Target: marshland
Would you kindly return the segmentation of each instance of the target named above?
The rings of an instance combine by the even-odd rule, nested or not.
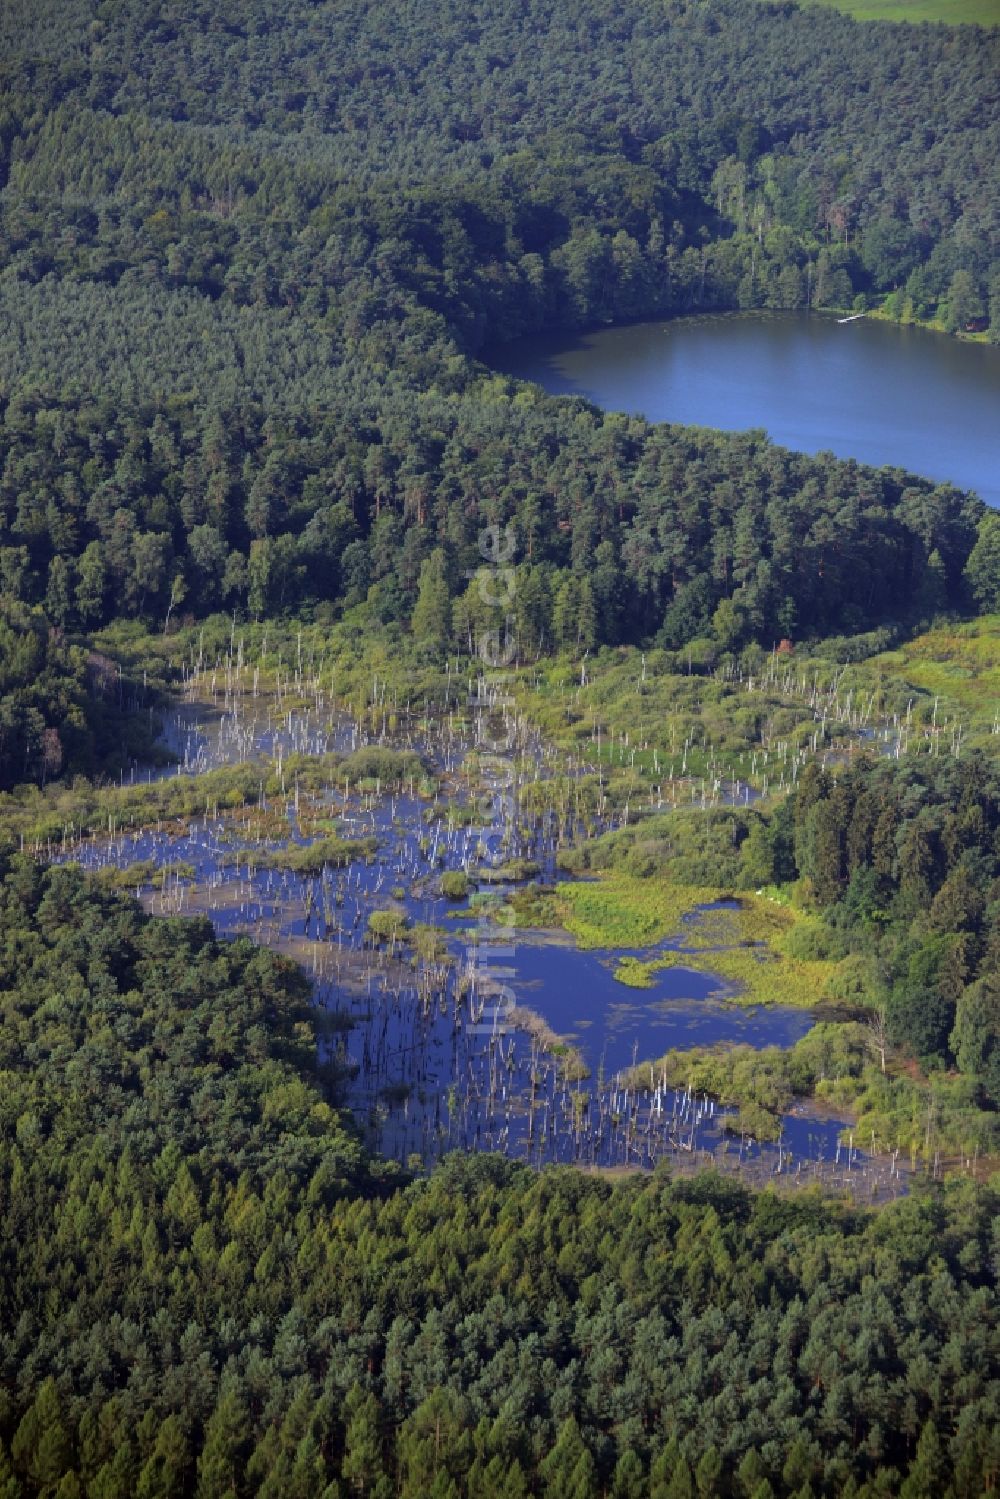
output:
[[[948,1165],[974,1171],[990,1143],[967,1115],[938,1107],[930,1128],[923,1099],[857,1116],[859,1082],[871,1059],[871,1020],[848,963],[833,961],[816,941],[814,922],[772,889],[754,888],[740,818],[812,763],[842,765],[871,745],[891,760],[907,740],[937,752],[942,727],[843,683],[844,674],[767,658],[758,672],[665,676],[662,662],[637,653],[580,668],[517,671],[502,689],[486,684],[471,661],[450,665],[415,688],[410,675],[325,653],[320,635],[247,632],[221,641],[192,636],[155,711],[165,764],[135,765],[119,784],[80,796],[58,829],[21,808],[25,845],[137,894],[154,913],[208,917],[220,936],[247,935],[296,959],[312,981],[324,1075],[376,1151],[420,1171],[451,1151],[497,1151],[535,1163],[564,1162],[601,1170],[651,1168],[664,1159],[683,1172],[711,1163],[754,1182],[813,1183],[875,1201],[901,1193],[915,1170],[937,1175]],[[620,694],[638,699],[637,730],[617,730]],[[676,711],[667,726],[657,714],[669,692]]]

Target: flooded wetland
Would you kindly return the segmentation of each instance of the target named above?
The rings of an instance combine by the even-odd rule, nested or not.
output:
[[[655,1058],[705,1046],[791,1047],[818,1018],[803,1005],[748,1004],[738,984],[713,971],[712,943],[736,942],[715,929],[736,907],[735,900],[697,906],[675,931],[641,948],[586,946],[563,930],[524,921],[524,900],[568,890],[560,852],[628,821],[629,809],[577,809],[563,788],[592,768],[543,743],[521,718],[480,697],[474,682],[463,709],[416,716],[369,712],[360,722],[319,689],[264,693],[247,671],[194,676],[163,725],[163,742],[177,761],[169,769],[136,771],[136,782],[182,777],[207,793],[196,813],[68,841],[59,855],[140,896],[152,913],[207,917],[222,937],[249,936],[290,956],[310,975],[318,1011],[321,1063],[373,1150],[422,1170],[450,1151],[498,1151],[539,1165],[558,1161],[603,1170],[650,1168],[665,1160],[685,1172],[711,1163],[756,1182],[817,1183],[873,1200],[906,1190],[898,1161],[857,1150],[847,1121],[799,1104],[781,1117],[777,1138],[760,1139],[738,1110],[671,1077]],[[213,797],[211,772],[227,766],[257,767],[260,788],[250,797]],[[716,786],[716,797],[745,800],[750,786]],[[630,964],[641,967],[641,982],[628,978]]]

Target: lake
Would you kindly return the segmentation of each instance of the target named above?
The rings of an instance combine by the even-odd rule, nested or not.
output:
[[[891,465],[974,491],[993,507],[1000,507],[1000,347],[965,342],[926,330],[867,319],[841,324],[830,316],[790,313],[702,316],[616,327],[571,335],[546,335],[517,340],[486,355],[493,368],[539,383],[551,393],[583,395],[604,408],[645,415],[648,419],[734,430],[762,427],[780,445],[810,453],[826,451],[875,466]]]

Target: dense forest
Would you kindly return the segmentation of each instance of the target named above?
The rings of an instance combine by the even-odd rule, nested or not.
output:
[[[835,777],[813,765],[807,768],[795,793],[779,809],[762,840],[762,874],[780,877],[792,872],[809,886],[809,893],[846,949],[870,955],[874,968],[865,987],[870,999],[885,1004],[888,1036],[927,1062],[954,1065],[976,1078],[994,1106],[1000,1103],[1000,781],[996,767],[975,754],[967,759],[859,765]]]
[[[136,712],[140,695],[109,658],[73,643],[38,609],[30,610],[12,601],[6,590],[0,593],[0,790],[31,781],[43,786],[49,781],[83,775],[109,776],[129,767],[139,756],[154,756],[153,725],[148,715]]]
[[[0,409],[0,574],[6,596],[42,607],[61,629],[94,628],[123,615],[157,624],[226,607],[256,618],[308,608],[369,604],[374,622],[407,622],[423,595],[415,630],[429,650],[467,649],[480,629],[494,624],[475,579],[483,523],[516,525],[515,625],[523,652],[657,638],[670,648],[713,633],[723,646],[869,628],[883,621],[971,605],[989,559],[977,570],[979,505],[950,487],[832,459],[811,459],[772,447],[760,433],[732,437],[650,424],[537,394],[526,399],[498,378],[484,389],[410,395],[386,389],[377,415],[347,390],[334,413],[265,418],[252,408],[194,412],[185,402],[121,413],[110,398],[75,402],[24,392]]]
[[[384,637],[414,687],[495,628],[512,631],[522,661],[618,646],[662,647],[691,671],[832,635],[887,642],[939,614],[1000,607],[1000,522],[975,497],[903,472],[778,450],[759,432],[727,435],[611,415],[490,373],[490,346],[526,331],[719,309],[866,310],[1000,341],[999,30],[867,24],[779,0],[428,0],[14,0],[0,7],[0,786],[9,827],[0,850],[0,1499],[228,1499],[235,1495],[464,1499],[977,1499],[1000,1482],[997,1182],[915,1180],[908,1198],[879,1212],[664,1171],[618,1179],[472,1156],[413,1180],[362,1148],[306,977],[292,962],[244,940],[217,941],[207,920],[155,919],[103,881],[14,852],[23,834],[196,816],[211,788],[233,809],[272,789],[245,765],[141,789],[94,787],[148,746],[151,701],[89,637],[108,625],[169,645],[177,625],[292,620]],[[1000,794],[994,762],[970,755],[805,769],[785,802],[702,814],[690,851],[678,847],[698,813],[642,819],[576,853],[580,864],[698,861],[700,879],[777,886],[809,912],[803,955],[856,962],[856,987],[909,1067],[945,1072],[976,1110],[1000,1105]],[[514,528],[512,604],[487,604],[477,576],[483,527]],[[315,757],[313,785],[337,782],[331,757]]]
[[[78,1],[11,8],[4,39],[7,75],[5,259],[17,280],[35,284],[49,276],[113,286],[135,274],[240,305],[290,307],[364,325],[409,292],[442,311],[473,340],[554,319],[590,320],[699,305],[842,305],[856,293],[900,291],[923,314],[947,302],[953,325],[996,310],[996,35],[971,29],[860,27],[836,14],[732,0],[706,7],[592,0],[567,10],[547,0],[485,0],[477,6],[234,2],[185,10],[151,0],[114,7]]]
[[[483,523],[517,524],[521,637],[525,650],[660,638],[669,646],[714,630],[728,643],[853,630],[975,601],[965,571],[982,509],[954,492],[901,474],[775,452],[761,437],[714,437],[610,417],[485,376],[469,359],[485,342],[529,329],[699,308],[841,306],[891,293],[914,315],[962,326],[997,315],[995,32],[860,25],[834,14],[727,0],[711,5],[487,3],[475,8],[313,4],[233,5],[179,18],[166,4],[77,4],[9,11],[0,206],[0,554],[4,590],[76,629],[122,613],[156,623],[225,606],[252,616],[371,602],[377,618],[408,621],[426,581],[428,648],[464,642],[475,624],[461,597]]]
[[[1,859],[0,1210],[5,1227],[0,1295],[0,1487],[5,1496],[303,1495],[499,1496],[732,1496],[736,1499],[901,1493],[909,1499],[979,1499],[998,1473],[997,1198],[967,1182],[916,1195],[877,1216],[812,1199],[756,1195],[713,1176],[672,1183],[663,1173],[611,1183],[565,1170],[537,1174],[496,1159],[453,1160],[427,1180],[407,1185],[368,1160],[329,1098],[337,1080],[316,1067],[317,1043],[307,984],[293,964],[244,942],[218,944],[206,922],[148,919],[134,902],[60,870],[12,854]]]

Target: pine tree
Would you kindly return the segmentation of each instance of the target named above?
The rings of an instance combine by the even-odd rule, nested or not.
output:
[[[766,1480],[766,1474],[762,1460],[756,1449],[750,1447],[742,1458],[737,1470],[737,1482],[738,1492],[747,1499],[756,1499],[756,1492],[761,1482]]]
[[[548,1499],[565,1499],[575,1491],[574,1487],[587,1482],[587,1459],[592,1460],[575,1418],[570,1416],[560,1426],[555,1444],[539,1465],[539,1474],[544,1486],[543,1491]]]
[[[243,1402],[235,1390],[226,1390],[220,1395],[215,1409],[206,1426],[203,1445],[197,1465],[196,1499],[228,1499],[233,1492],[239,1492],[248,1434],[247,1414]]]
[[[70,565],[63,556],[54,556],[49,566],[48,581],[45,598],[45,610],[52,623],[65,628],[70,622],[72,611],[72,600],[73,592]]]
[[[651,1499],[668,1499],[668,1491],[675,1470],[681,1460],[680,1448],[676,1438],[670,1438],[652,1462],[650,1474],[650,1491]]]
[[[690,1468],[685,1459],[681,1456],[674,1467],[672,1475],[666,1489],[666,1499],[694,1499],[695,1490]]]
[[[100,544],[95,541],[88,544],[79,560],[75,599],[77,612],[84,625],[96,625],[104,619],[107,575],[103,552]]]
[[[714,1445],[708,1447],[700,1459],[695,1470],[695,1486],[700,1499],[713,1499],[719,1490],[722,1471],[722,1460]]]
[[[973,598],[982,610],[991,612],[1000,611],[1000,516],[993,510],[983,516],[979,523],[978,538],[968,557],[965,568],[964,577]]]
[[[0,1439],[0,1499],[22,1499],[23,1489],[21,1484],[16,1475],[5,1445]]]
[[[634,1451],[628,1450],[619,1458],[614,1471],[611,1489],[611,1499],[645,1499],[647,1486],[641,1462]]]
[[[345,1452],[341,1467],[343,1477],[353,1491],[361,1495],[368,1495],[383,1472],[382,1446],[379,1428],[379,1407],[374,1395],[365,1393],[355,1384],[347,1398],[348,1421],[345,1440]]]
[[[554,601],[552,626],[557,645],[564,647],[576,645],[577,617],[579,603],[577,580],[571,576],[564,581],[557,590]]]
[[[62,1418],[62,1401],[53,1378],[49,1377],[41,1385],[31,1406],[19,1424],[12,1443],[12,1455],[16,1466],[40,1488],[55,1488],[72,1463],[72,1444]]]
[[[136,1489],[136,1499],[169,1499],[184,1489],[191,1456],[188,1442],[179,1418],[172,1414],[165,1419],[160,1428],[153,1452],[143,1468]]]
[[[597,616],[592,587],[589,577],[583,577],[579,583],[577,618],[576,642],[579,649],[590,650],[595,646],[597,635]]]
[[[947,1464],[939,1435],[932,1421],[928,1420],[921,1431],[913,1461],[900,1490],[900,1499],[940,1499],[947,1486]]]
[[[451,606],[446,574],[444,550],[436,548],[421,566],[418,596],[411,622],[412,633],[416,641],[430,653],[439,654],[447,645],[451,629]]]

